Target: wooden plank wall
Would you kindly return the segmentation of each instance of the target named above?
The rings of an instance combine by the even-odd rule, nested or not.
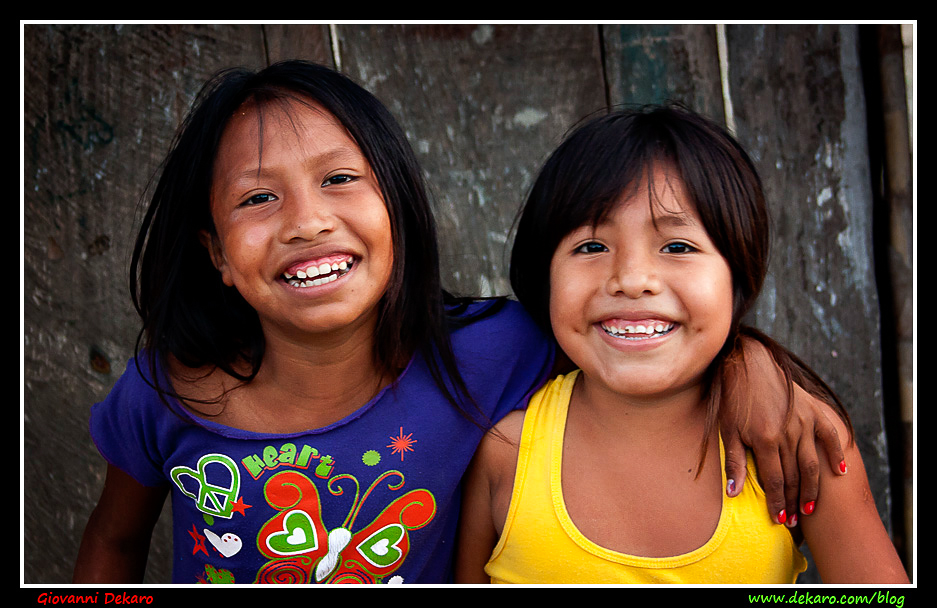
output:
[[[89,406],[107,393],[129,359],[138,329],[127,291],[128,258],[140,214],[139,200],[198,86],[217,69],[237,64],[257,68],[279,59],[301,57],[339,67],[383,100],[403,125],[427,173],[435,195],[446,286],[458,293],[488,295],[509,293],[507,267],[512,221],[539,165],[577,120],[610,104],[657,102],[676,97],[713,117],[728,118],[759,164],[768,190],[776,230],[771,274],[754,317],[758,325],[798,352],[828,380],[850,408],[880,511],[901,548],[910,550],[901,491],[892,491],[891,477],[909,474],[903,459],[907,447],[900,424],[891,336],[883,340],[881,328],[894,329],[894,310],[910,301],[883,281],[873,243],[879,212],[882,137],[878,77],[862,54],[865,27],[830,25],[729,25],[721,32],[715,25],[157,25],[26,25],[23,32],[24,111],[23,357],[24,582],[47,584],[69,582],[81,531],[101,488],[103,465],[86,432]],[[168,581],[171,543],[165,516],[154,536],[147,582]],[[903,218],[897,227],[910,235],[910,219]],[[898,157],[910,160],[906,146]]]

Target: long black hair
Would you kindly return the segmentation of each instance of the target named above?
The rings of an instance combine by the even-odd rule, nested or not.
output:
[[[708,371],[707,436],[715,427],[723,391],[729,389],[722,382],[729,365],[744,372],[740,336],[748,336],[762,343],[774,358],[787,379],[790,403],[793,395],[792,381],[831,405],[851,428],[847,413],[833,391],[805,363],[762,332],[743,324],[743,318],[758,297],[768,268],[770,222],[763,189],[756,167],[744,149],[723,127],[677,103],[613,111],[590,119],[577,128],[548,158],[532,188],[520,216],[512,252],[510,276],[513,291],[543,331],[552,336],[550,324],[550,264],[557,247],[564,237],[581,226],[599,223],[625,197],[641,187],[656,192],[650,182],[653,166],[663,165],[672,168],[681,179],[688,197],[693,203],[710,238],[729,265],[733,286],[732,324],[726,341]]]
[[[144,322],[135,349],[149,352],[150,372],[161,395],[181,396],[160,380],[159,367],[165,370],[170,355],[189,368],[213,366],[246,383],[256,376],[264,355],[265,344],[257,314],[235,289],[224,285],[199,237],[200,232],[215,233],[209,207],[212,171],[220,139],[230,117],[247,101],[261,105],[290,98],[316,102],[338,119],[361,150],[378,179],[390,219],[395,260],[387,290],[380,302],[375,341],[375,362],[394,378],[417,351],[424,352],[433,377],[450,400],[467,416],[466,404],[474,404],[458,371],[450,343],[446,311],[449,296],[441,288],[435,223],[420,167],[400,126],[379,100],[345,75],[311,62],[294,60],[277,63],[257,72],[238,67],[219,72],[204,85],[175,136],[150,199],[132,255],[130,281],[133,304]]]

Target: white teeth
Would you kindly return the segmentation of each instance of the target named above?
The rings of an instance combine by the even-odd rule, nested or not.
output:
[[[285,272],[283,276],[290,286],[299,287],[308,287],[322,285],[333,281],[342,275],[328,274],[334,272],[343,272],[349,269],[353,262],[352,258],[340,262],[329,264],[324,262],[318,266],[311,266],[303,270],[298,270],[295,275]],[[328,275],[318,279],[313,278],[321,275]]]
[[[294,279],[288,281],[289,285],[296,287],[311,287],[326,284],[336,280],[340,275],[329,275],[329,276],[317,279],[303,281],[299,281]]]
[[[330,275],[320,279],[316,279],[311,281],[307,281],[302,284],[303,287],[317,286],[325,284],[333,281],[337,279],[339,275]]]
[[[607,333],[614,336],[626,336],[635,335],[635,339],[639,335],[652,336],[656,334],[663,334],[668,332],[673,329],[673,323],[658,323],[653,325],[627,325],[620,327],[602,324],[601,327]]]

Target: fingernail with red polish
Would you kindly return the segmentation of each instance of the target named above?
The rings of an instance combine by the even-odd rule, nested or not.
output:
[[[813,512],[815,508],[815,501],[811,501],[803,505],[803,512],[808,515],[813,513]]]
[[[727,493],[731,495],[735,492],[735,482],[733,479],[729,479],[727,485]]]
[[[840,462],[839,466],[841,473],[845,474],[847,471],[847,467],[845,462],[844,460]]]
[[[794,527],[796,526],[798,521],[798,517],[796,513],[792,513],[789,523],[789,527]]]
[[[781,510],[778,514],[778,522],[779,524],[783,524],[785,523],[787,518],[785,510]]]

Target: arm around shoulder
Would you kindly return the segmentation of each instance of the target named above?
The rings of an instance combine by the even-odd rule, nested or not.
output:
[[[799,507],[816,501],[820,475],[820,457],[825,456],[826,471],[838,474],[843,455],[840,437],[849,437],[838,432],[839,417],[825,402],[809,393],[794,380],[792,387],[767,344],[772,344],[776,354],[785,350],[756,330],[746,329],[747,334],[762,336],[758,339],[748,336],[741,339],[741,356],[736,356],[726,365],[725,374],[728,396],[720,413],[723,438],[726,450],[726,477],[736,482],[734,489],[729,489],[730,496],[740,493],[745,477],[745,446],[752,448],[771,517],[780,523],[784,514],[793,514],[803,510]]]
[[[880,518],[856,442],[850,442],[845,451],[845,462],[849,465],[846,475],[833,475],[830,466],[822,467],[821,481],[814,512],[801,518],[800,525],[823,582],[838,584],[869,583],[882,584],[906,584],[910,579]],[[838,417],[833,416],[841,437],[848,437],[849,431]]]
[[[103,491],[98,503],[90,517],[81,542],[73,577],[73,583],[140,583],[143,579],[152,531],[159,517],[168,491],[167,487],[150,487],[144,486],[116,467],[109,465]]]

